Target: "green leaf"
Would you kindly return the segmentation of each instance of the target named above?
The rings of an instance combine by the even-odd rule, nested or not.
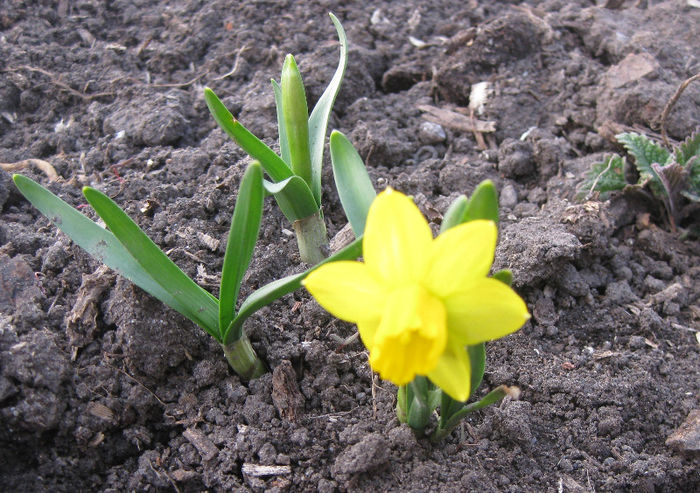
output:
[[[460,407],[456,407],[454,401],[450,402],[451,399],[445,394],[443,397],[443,405],[441,405],[441,414],[438,426],[431,437],[431,442],[436,442],[447,436],[457,425],[461,419],[469,413],[473,412],[498,402],[503,399],[507,394],[517,398],[520,390],[516,387],[509,387],[502,385],[487,394],[485,397],[478,401],[470,404],[464,405],[460,402]],[[443,416],[443,409],[450,411]]]
[[[451,228],[461,224],[468,205],[468,200],[465,195],[461,195],[455,199],[449,207],[445,214],[444,214],[440,229],[440,234]]]
[[[275,100],[278,125],[280,152],[282,158],[288,166],[291,166],[291,158],[288,143],[288,139],[282,111],[282,97],[280,85],[273,79],[271,82],[272,83]]]
[[[444,393],[440,388],[431,383],[431,387],[428,393],[428,404],[431,413],[435,411],[440,405],[442,397]]]
[[[409,395],[410,402],[408,407],[406,423],[412,428],[422,432],[426,427],[432,411],[429,406],[429,382],[427,378],[422,376],[416,376],[412,382],[405,387],[412,391]]]
[[[477,187],[470,198],[462,219],[462,223],[480,219],[491,220],[498,224],[498,195],[494,183],[490,180],[483,180]]]
[[[700,195],[700,157],[694,157],[686,163],[686,166],[690,165],[689,176],[689,189],[688,193],[696,196]]]
[[[297,176],[292,176],[277,183],[273,183],[266,180],[262,183],[266,192],[274,196],[280,208],[289,221],[293,223],[298,220],[303,219],[319,211],[319,207],[314,198],[308,186],[304,180]]]
[[[165,304],[188,318],[216,338],[218,336],[217,323],[218,306],[214,297],[208,294],[204,297],[201,311],[192,312],[189,300],[184,302],[179,298],[174,296],[152,277],[146,271],[112,233],[101,227],[46,189],[29,178],[14,174],[13,179],[20,192],[41,212],[51,220],[54,224],[77,244],[91,255]]]
[[[341,133],[334,130],[330,137],[330,151],[335,182],[342,206],[356,237],[363,234],[367,215],[371,204],[377,195],[372,184],[364,163],[350,141]]]
[[[676,161],[680,164],[684,166],[688,163],[688,161],[694,157],[696,157],[697,161],[700,161],[700,131],[687,138],[685,141],[675,148]]]
[[[263,168],[272,179],[276,182],[283,180],[293,175],[292,171],[282,158],[242,125],[228,110],[211,89],[207,87],[204,90],[204,97],[207,105],[213,117],[225,132],[249,155],[260,162]]]
[[[136,260],[142,269],[149,275],[177,301],[177,306],[171,306],[191,320],[195,322],[221,342],[221,335],[218,328],[218,302],[213,296],[195,283],[166,256],[160,249],[139,227],[131,218],[127,215],[108,197],[98,190],[84,186],[83,193],[90,204],[104,221],[118,240]]]
[[[508,387],[504,385],[500,385],[500,386],[491,391],[479,401],[466,405],[460,414],[459,419],[468,413],[478,410],[501,401],[506,395],[518,396],[520,392],[517,387]]]
[[[406,423],[407,419],[408,401],[408,393],[409,393],[407,385],[402,385],[398,387],[397,394],[397,405],[396,407],[397,417],[400,423]]]
[[[355,240],[347,246],[317,265],[301,273],[288,276],[270,283],[260,288],[251,294],[242,304],[238,313],[234,319],[231,325],[226,332],[224,339],[225,344],[236,340],[241,335],[243,322],[259,309],[271,303],[277,299],[298,289],[301,285],[302,280],[315,269],[326,263],[341,260],[352,260],[362,256],[362,237]]]
[[[221,277],[219,301],[219,328],[222,333],[229,326],[235,315],[235,308],[242,280],[250,264],[254,248],[257,241],[261,220],[264,194],[262,184],[262,168],[257,161],[248,166],[240,185],[230,228]]]
[[[441,392],[440,411],[439,428],[443,428],[450,422],[452,417],[462,409],[464,408],[464,403],[457,401],[453,399],[445,392]]]
[[[503,269],[494,273],[492,277],[497,280],[511,287],[513,276],[512,271],[508,269]]]
[[[330,82],[319,99],[308,120],[309,138],[309,143],[311,155],[311,189],[318,203],[321,204],[321,172],[326,131],[332,109],[343,79],[347,63],[347,40],[345,32],[341,24],[331,12],[330,17],[336,28],[340,44],[340,57],[338,66]]]
[[[471,387],[470,396],[473,395],[481,384],[485,369],[485,363],[486,355],[484,342],[479,344],[467,346],[467,350],[469,357],[471,368]]]
[[[582,199],[587,196],[593,191],[598,191],[604,199],[609,192],[622,190],[627,184],[624,171],[625,159],[617,155],[613,155],[605,158],[604,162],[598,163],[594,163],[591,168],[586,174],[585,179],[579,188],[579,195]]]
[[[650,140],[646,136],[634,133],[624,133],[616,135],[616,139],[635,157],[635,164],[640,174],[640,184],[649,178],[661,187],[661,183],[658,176],[651,166],[654,163],[665,165],[671,156],[668,151]]]
[[[309,131],[308,122],[309,116],[305,92],[300,72],[293,56],[289,53],[285,59],[282,71],[280,87],[281,86],[282,117],[290,156],[291,168],[294,174],[302,178],[313,191],[312,178],[311,158],[309,146]],[[314,197],[320,207],[320,191],[317,197],[314,192]]]

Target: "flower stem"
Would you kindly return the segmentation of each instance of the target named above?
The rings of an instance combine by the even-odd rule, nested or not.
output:
[[[263,361],[258,358],[246,334],[244,332],[239,339],[227,345],[222,345],[227,360],[235,372],[243,379],[247,381],[258,377],[267,372],[267,368]]]
[[[400,423],[406,423],[408,414],[407,390],[406,385],[401,385],[403,386],[399,386],[397,394],[397,402],[396,409],[397,417]]]
[[[300,254],[302,261],[310,265],[315,265],[325,260],[327,247],[328,243],[326,227],[320,210],[310,216],[296,221],[293,224],[297,239]]]
[[[417,432],[422,434],[428,423],[432,410],[428,401],[429,386],[428,381],[425,377],[417,376],[414,380],[408,384],[399,387],[397,395],[397,403],[396,410],[399,421],[407,424]]]

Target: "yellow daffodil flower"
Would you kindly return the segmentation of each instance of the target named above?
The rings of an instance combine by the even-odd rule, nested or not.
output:
[[[452,228],[433,239],[429,225],[411,199],[399,192],[388,188],[376,197],[369,210],[363,242],[364,262],[341,261],[324,264],[310,274],[304,281],[305,287],[325,309],[340,319],[357,324],[362,341],[369,350],[371,367],[383,378],[397,385],[406,385],[418,375],[424,375],[456,401],[466,401],[470,394],[470,364],[465,346],[499,338],[518,330],[530,317],[522,299],[508,285],[487,276],[493,262],[497,238],[497,227],[492,221],[476,220]]]

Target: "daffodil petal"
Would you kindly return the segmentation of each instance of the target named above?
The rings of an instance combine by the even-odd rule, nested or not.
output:
[[[377,329],[380,323],[380,319],[378,317],[377,319],[357,321],[357,325],[359,334],[364,345],[371,351],[374,345],[374,340]]]
[[[446,297],[455,292],[466,287],[476,279],[483,278],[487,275],[493,262],[497,238],[497,227],[492,221],[484,220],[475,220],[452,228],[438,236],[433,243],[430,262],[425,283],[427,288],[437,296]]]
[[[322,307],[338,318],[354,323],[364,320],[378,319],[383,311],[385,303],[386,295],[384,288],[365,265],[359,262],[349,261],[339,261],[325,264],[310,273],[302,283]]]
[[[388,187],[384,192],[380,193],[373,202],[368,213],[363,243],[363,254],[366,265],[388,284],[397,285],[410,281],[418,280],[424,276],[432,241],[432,234],[427,222],[410,198]]]
[[[436,367],[427,375],[430,380],[453,399],[460,402],[466,401],[469,397],[471,390],[471,368],[466,348],[458,344],[448,344],[447,348],[438,361]]]
[[[483,278],[473,282],[467,290],[463,290],[444,299],[445,306],[447,310],[448,326],[451,335],[464,344],[471,345],[499,338],[517,331],[530,317],[525,304],[518,294],[505,284],[492,278]]]

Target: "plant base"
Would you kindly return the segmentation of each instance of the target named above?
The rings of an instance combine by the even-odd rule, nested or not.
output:
[[[297,220],[293,224],[297,239],[301,260],[310,265],[315,265],[325,260],[328,249],[328,243],[326,227],[320,210],[315,213],[303,219]]]
[[[227,345],[222,345],[227,360],[233,369],[242,379],[247,381],[258,377],[267,372],[267,368],[263,361],[258,358],[247,336],[244,333],[239,339]]]

